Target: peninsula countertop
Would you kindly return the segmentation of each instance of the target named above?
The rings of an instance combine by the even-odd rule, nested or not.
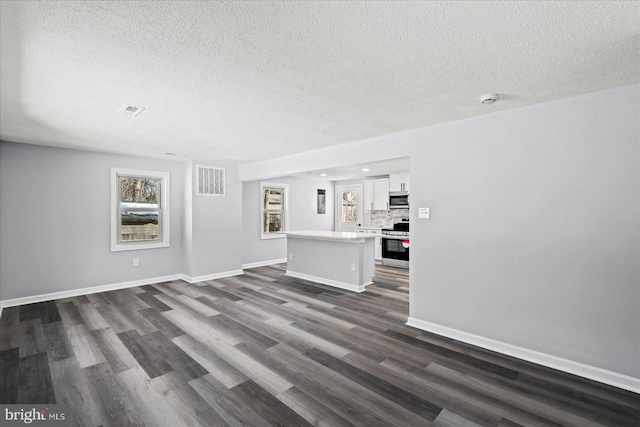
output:
[[[342,232],[319,230],[303,230],[299,231],[289,231],[284,233],[289,237],[325,240],[353,242],[363,239],[368,239],[380,237],[380,234],[377,234],[365,232]]]

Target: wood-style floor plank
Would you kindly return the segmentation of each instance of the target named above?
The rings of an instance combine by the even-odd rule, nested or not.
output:
[[[422,341],[401,333],[389,330],[384,332],[384,334],[409,344],[416,346],[434,353],[439,354],[451,359],[457,360],[483,370],[512,379],[516,379],[519,373],[511,369],[505,368],[498,365],[471,357],[464,354],[453,351]]]
[[[179,425],[210,426],[224,426],[228,425],[224,420],[222,416],[215,411],[192,387],[187,384],[183,383],[183,378],[176,380],[176,374],[172,373],[157,378],[153,380],[154,386],[159,388],[163,394],[165,402],[173,411],[181,416],[183,420]]]
[[[43,324],[43,333],[50,362],[65,359],[74,356],[74,352],[65,329],[63,321],[55,322]]]
[[[464,400],[452,397],[447,394],[434,390],[429,383],[420,379],[406,370],[396,370],[388,366],[384,363],[378,363],[356,353],[351,353],[344,359],[355,366],[365,371],[399,387],[415,395],[421,396],[426,400],[434,404],[443,408],[448,408],[451,412],[461,416],[466,420],[474,424],[494,426],[497,426],[502,418]],[[441,417],[442,411],[434,421]],[[390,358],[385,363],[390,363]]]
[[[21,306],[19,311],[20,315],[20,321],[24,321],[36,319],[40,319],[41,323],[42,324],[54,322],[62,320],[54,301],[38,302]]]
[[[348,363],[318,349],[315,348],[303,354],[321,364],[384,397],[406,408],[432,422],[440,412],[442,408],[390,383],[379,378]]]
[[[154,382],[150,381],[145,371],[140,366],[136,366],[128,370],[115,374],[115,380],[122,390],[131,400],[137,412],[137,417],[148,426],[176,426],[187,425],[188,417],[177,411],[169,404],[164,402],[164,394]],[[158,402],[164,403],[159,405]]]
[[[117,336],[114,331],[107,327],[90,331],[98,347],[104,356],[111,369],[115,374],[139,366],[137,360],[133,357],[131,353]]]
[[[117,334],[118,337],[138,363],[144,370],[151,379],[173,371],[174,370],[162,353],[156,352],[152,345],[151,347],[148,341],[144,340],[140,334],[134,330]]]
[[[20,385],[19,348],[17,347],[0,351],[0,402],[6,404],[16,404],[18,400],[18,392]]]
[[[388,400],[367,388],[343,376],[329,368],[306,357],[284,345],[279,345],[258,353],[254,348],[250,353],[262,358],[263,362],[278,372],[298,387],[340,415],[356,425],[394,425],[398,426],[431,425],[427,420],[397,404]],[[314,379],[309,382],[308,378]]]
[[[189,384],[225,422],[230,425],[242,425],[260,427],[266,427],[270,426],[269,422],[251,410],[249,406],[245,405],[241,397],[234,393],[223,384],[210,375],[207,375],[200,378],[190,381]]]
[[[50,362],[52,381],[54,386],[56,401],[60,403],[64,403],[69,405],[71,409],[70,414],[73,426],[97,426],[106,424],[107,416],[94,387],[90,384],[75,357],[71,357]]]
[[[87,331],[84,324],[80,324],[66,327],[67,334],[77,360],[81,368],[83,368],[105,362],[106,360],[104,356],[91,333]]]
[[[304,418],[311,424],[315,426],[326,427],[339,427],[337,426],[348,427],[355,425],[326,407],[311,396],[295,386],[294,386],[284,392],[279,394],[277,398]]]
[[[77,306],[71,301],[66,302],[58,302],[57,305],[63,323],[67,326],[80,325],[85,323],[85,322],[79,311]]]
[[[186,334],[185,332],[161,315],[162,311],[156,311],[151,308],[138,311],[144,316],[144,317],[167,337],[172,338]]]
[[[5,308],[0,319],[0,403],[69,403],[72,426],[247,426],[307,425],[324,426],[536,426],[640,426],[640,395],[408,327],[409,271],[377,265],[373,284],[360,294],[286,276],[285,263],[250,269],[241,275],[191,284],[175,281]]]
[[[47,351],[47,347],[40,318],[31,318],[31,319],[20,322],[20,339],[19,343],[20,357],[22,358]]]
[[[19,348],[20,344],[19,342],[20,338],[20,306],[8,307],[3,309],[1,318],[0,319],[0,351],[15,348]]]
[[[210,375],[223,384],[229,389],[247,380],[249,378],[228,363],[205,345],[188,335],[184,335],[173,339],[173,342],[177,345],[187,354],[193,359],[207,370]]]
[[[109,325],[98,311],[93,303],[89,303],[87,304],[79,305],[77,308],[79,313],[83,320],[86,328],[91,331],[92,330],[101,329],[109,327]]]
[[[293,427],[300,426],[304,427],[312,425],[295,412],[278,400],[271,394],[252,381],[249,380],[234,387],[231,391],[243,400],[245,405],[249,407],[270,425],[292,426]]]
[[[84,368],[83,371],[91,388],[95,393],[97,397],[97,401],[101,406],[101,411],[107,418],[107,424],[114,426],[123,426],[146,425],[139,417],[139,413],[134,405],[131,394],[126,393],[124,389],[117,382],[114,374],[107,363],[101,363]]]
[[[47,353],[43,352],[25,357],[19,359],[19,382],[17,403],[22,404],[55,404],[56,402]]]

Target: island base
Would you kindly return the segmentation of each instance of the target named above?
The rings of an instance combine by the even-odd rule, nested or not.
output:
[[[364,292],[366,286],[374,282],[370,282],[360,285],[356,285],[344,282],[341,282],[321,277],[295,272],[288,269],[285,274],[288,276],[309,281],[323,284],[342,289],[354,292]]]
[[[348,240],[337,240],[302,237],[287,235],[287,246],[288,258],[286,275],[354,292],[363,292],[366,286],[371,284],[375,271],[374,248],[374,238],[364,238]]]

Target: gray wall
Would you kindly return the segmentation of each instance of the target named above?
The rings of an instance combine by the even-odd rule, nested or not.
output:
[[[201,163],[194,162],[189,169],[192,173],[193,185],[189,192],[192,197],[191,201],[192,213],[191,246],[190,250],[191,254],[190,273],[184,273],[194,277],[242,269],[242,189],[242,184],[238,179],[237,166]],[[226,171],[226,193],[225,197],[217,196],[196,196],[197,186],[197,166],[214,167],[224,167]]]
[[[182,243],[184,167],[181,163],[12,143],[0,142],[0,299],[4,300],[27,296],[177,274],[182,272]],[[110,217],[111,167],[165,171],[171,173],[171,247],[134,251],[110,252]],[[132,267],[133,257],[140,259],[140,267]]]
[[[410,309],[412,317],[640,378],[639,175],[639,126],[638,89],[615,90],[495,114],[433,128],[423,144],[416,144],[411,158],[412,242]],[[431,220],[417,218],[418,207],[431,207]]]
[[[334,230],[334,185],[333,181],[311,179],[296,177],[276,177],[266,181],[289,184],[289,230],[304,230],[308,229],[321,230]],[[243,182],[243,224],[242,228],[243,240],[243,264],[262,262],[286,257],[286,238],[261,240],[261,198],[260,191],[261,181]],[[326,189],[326,214],[317,214],[317,189]]]
[[[241,179],[268,179],[273,176],[407,156],[411,156],[411,229],[410,314],[414,318],[597,367],[640,378],[640,180],[639,149],[640,85],[634,85],[497,113],[308,152],[240,167]],[[418,207],[431,207],[431,220],[417,220]]]
[[[9,299],[179,274],[196,277],[242,269],[242,184],[238,179],[237,166],[206,164],[201,165],[227,168],[227,193],[225,197],[195,196],[195,184],[197,168],[189,162],[176,162],[1,142],[0,155],[0,301]],[[171,172],[171,244],[169,248],[116,252],[110,252],[110,188],[111,167],[116,167]],[[140,267],[132,267],[132,258],[139,258]]]

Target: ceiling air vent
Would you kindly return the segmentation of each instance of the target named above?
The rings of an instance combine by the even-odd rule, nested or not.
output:
[[[225,196],[225,169],[221,168],[215,168],[198,166],[198,184],[197,195],[216,196]]]
[[[139,107],[127,104],[125,104],[118,110],[118,114],[135,117],[139,115],[145,108],[143,107]]]

